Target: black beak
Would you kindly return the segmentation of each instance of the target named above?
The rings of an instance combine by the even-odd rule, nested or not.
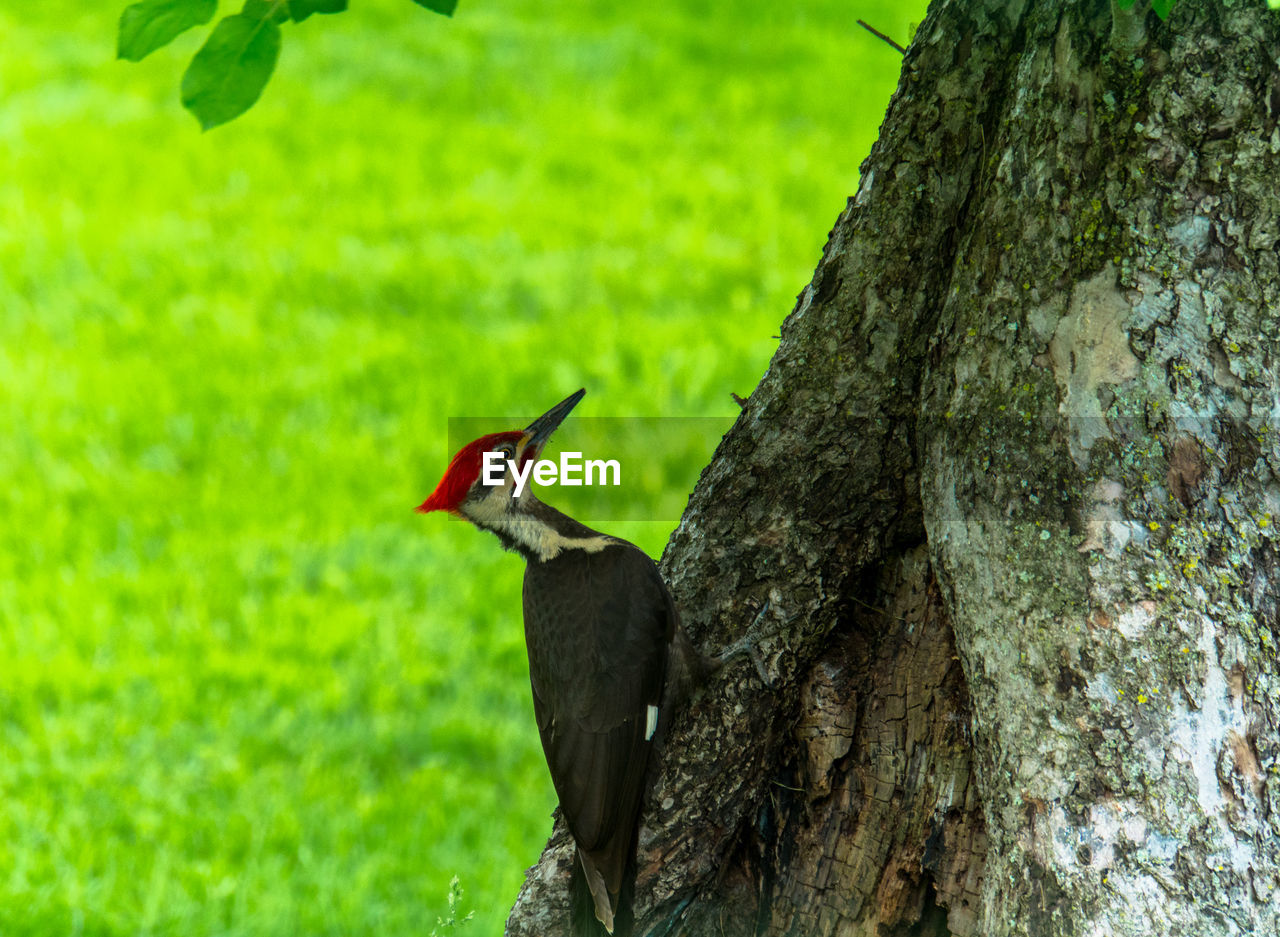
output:
[[[584,387],[568,397],[531,423],[525,430],[527,437],[526,448],[540,448],[568,414],[585,395]]]

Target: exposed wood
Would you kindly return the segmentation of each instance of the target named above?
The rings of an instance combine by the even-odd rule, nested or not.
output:
[[[833,644],[812,669],[802,695],[803,706],[796,732],[800,758],[799,788],[780,788],[772,799],[777,826],[772,837],[772,859],[788,873],[778,878],[769,901],[769,933],[865,935],[976,935],[985,844],[982,815],[970,769],[969,704],[948,621],[930,571],[926,552],[919,547],[888,567],[880,594],[883,610],[854,607],[844,637]]]

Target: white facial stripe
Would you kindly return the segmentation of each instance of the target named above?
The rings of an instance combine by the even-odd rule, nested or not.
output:
[[[659,707],[652,705],[648,705],[646,712],[646,727],[645,740],[650,742],[656,730],[659,712]]]
[[[566,549],[582,549],[589,553],[599,552],[614,542],[613,538],[602,535],[575,538],[564,536],[536,517],[509,510],[511,498],[507,488],[498,487],[482,500],[463,504],[462,511],[478,525],[504,534],[523,546],[543,561],[550,560]]]

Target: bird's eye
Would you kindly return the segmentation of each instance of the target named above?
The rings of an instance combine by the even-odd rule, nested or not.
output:
[[[504,467],[506,463],[513,459],[514,455],[514,448],[511,444],[505,443],[496,446],[490,450],[490,455],[496,455]]]

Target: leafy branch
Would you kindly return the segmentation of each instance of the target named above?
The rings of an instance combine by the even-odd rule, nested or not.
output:
[[[314,14],[335,14],[347,10],[347,0],[246,0],[240,12],[223,17],[190,62],[181,80],[181,101],[207,131],[242,114],[258,100],[278,61],[282,35],[281,25],[289,22],[300,23]],[[218,0],[142,0],[125,8],[120,18],[117,39],[117,58],[137,62],[189,30],[209,23],[217,12]],[[446,16],[452,16],[458,0],[412,0],[419,5]]]

